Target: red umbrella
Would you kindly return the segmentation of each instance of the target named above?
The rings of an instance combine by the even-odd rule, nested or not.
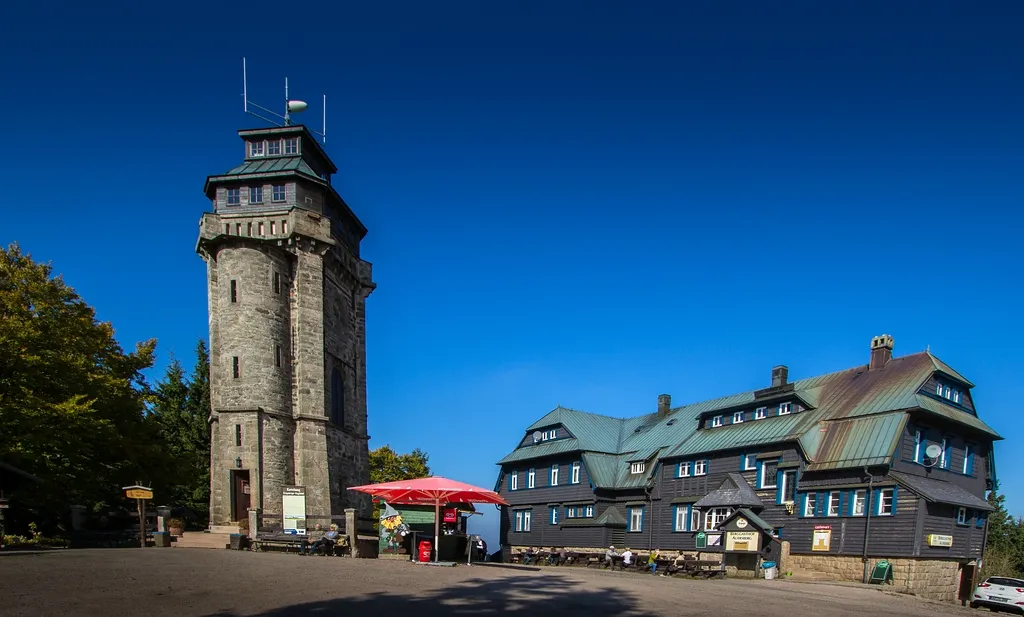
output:
[[[502,497],[493,491],[437,476],[352,487],[348,489],[363,492],[382,499],[387,502],[397,504],[435,504],[435,536],[434,551],[438,550],[440,507],[440,503],[485,503],[503,505],[509,505]],[[435,552],[435,562],[439,553]]]

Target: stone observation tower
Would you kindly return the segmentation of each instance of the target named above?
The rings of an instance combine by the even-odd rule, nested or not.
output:
[[[347,487],[369,483],[365,351],[365,301],[376,285],[371,281],[371,264],[360,258],[360,243],[367,230],[330,183],[336,167],[305,125],[287,125],[238,131],[244,146],[244,161],[228,172],[207,178],[204,190],[214,209],[202,215],[197,251],[207,264],[211,366],[211,473],[210,522],[213,527],[248,520],[250,508],[259,510],[266,524],[281,524],[283,487],[305,487],[306,524],[344,522],[346,508],[355,508],[362,517],[370,516],[370,497],[348,491]]]

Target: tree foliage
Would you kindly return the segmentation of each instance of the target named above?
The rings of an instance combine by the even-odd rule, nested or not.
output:
[[[133,352],[125,353],[114,337],[112,324],[98,321],[94,310],[59,276],[53,276],[51,265],[36,263],[15,244],[0,250],[0,425],[5,433],[0,441],[0,458],[42,478],[43,482],[20,495],[10,514],[29,511],[41,525],[57,526],[70,504],[97,504],[119,499],[120,487],[146,477],[150,464],[160,459],[154,424],[145,415],[144,394],[146,387],[141,371],[153,365],[155,339],[139,343]]]
[[[190,377],[186,377],[182,364],[176,359],[170,363],[162,380],[157,384],[151,397],[151,413],[158,426],[159,435],[168,458],[166,462],[170,467],[165,475],[166,483],[161,501],[186,507],[196,515],[197,523],[207,523],[209,507],[209,473],[210,439],[208,419],[210,413],[209,356],[205,342],[199,340],[196,350],[196,361]]]
[[[370,476],[371,483],[379,483],[426,477],[430,475],[430,469],[428,463],[428,455],[418,448],[407,454],[398,454],[388,445],[384,445],[369,452]],[[379,507],[375,505],[373,514],[375,529],[379,516]]]
[[[988,501],[995,510],[988,514],[988,536],[983,561],[981,576],[1011,576],[1024,577],[1024,519],[1019,517],[1015,519],[1008,514],[1005,507],[1005,496],[998,492],[998,483],[989,494]]]

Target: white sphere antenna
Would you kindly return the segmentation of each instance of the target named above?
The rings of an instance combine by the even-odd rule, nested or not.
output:
[[[942,455],[943,451],[942,447],[937,444],[929,444],[925,449],[925,459],[928,460],[929,459],[933,461],[930,466],[932,466],[937,463]]]
[[[305,101],[289,98],[287,76],[285,80],[285,107],[283,115],[250,101],[248,96],[246,62],[243,56],[243,112],[252,115],[276,126],[289,126],[291,122],[290,114],[302,112],[308,110],[308,105]],[[318,136],[326,143],[326,95],[323,95],[323,107],[322,132],[309,129]],[[257,110],[264,114],[268,114],[275,118],[269,118],[254,111],[249,108]]]
[[[534,443],[538,442],[542,439],[542,435],[540,431],[535,431],[532,436],[533,438]]]

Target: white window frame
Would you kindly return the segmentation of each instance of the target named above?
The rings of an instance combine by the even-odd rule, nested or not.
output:
[[[959,507],[957,511],[957,517],[956,521],[958,525],[968,525],[969,518],[967,515],[967,507]]]
[[[571,484],[579,484],[581,475],[580,471],[581,467],[581,462],[573,462],[571,470]]]
[[[711,427],[714,428],[721,427],[723,423],[723,416],[719,415],[713,417],[711,423]]]
[[[789,501],[785,499],[786,493],[791,481],[795,486],[796,482],[796,470],[782,470],[781,476],[782,482],[777,489],[779,495],[780,495],[782,503],[788,503]],[[796,493],[794,485],[793,495],[794,501],[796,498]]]
[[[816,517],[817,493],[807,493],[805,497],[804,512],[804,517]]]
[[[788,402],[784,403],[780,403],[777,409],[777,413],[779,416],[788,415],[792,412],[792,403]]]
[[[519,472],[515,471],[510,473],[510,491],[514,491],[518,490],[518,473]]]
[[[777,481],[778,465],[776,464],[775,473],[771,474],[770,480],[771,484],[768,484],[768,480],[766,477],[766,473],[768,466],[763,462],[761,466],[760,479],[760,488],[765,489],[773,489],[777,488]]]
[[[524,532],[524,513],[527,511],[521,510],[515,510],[515,532]]]
[[[266,148],[267,156],[279,156],[281,153],[281,140],[279,139],[277,140],[268,140]],[[276,152],[271,151],[275,149],[274,146],[276,146]]]
[[[286,138],[284,141],[284,148],[283,150],[286,155],[298,154],[298,138]],[[289,151],[289,147],[292,147],[291,151]]]
[[[840,515],[841,499],[841,491],[830,491],[827,495],[827,507],[826,516],[831,517],[837,517]]]
[[[756,471],[757,467],[757,453],[753,454],[748,454],[744,455],[743,466],[743,471]]]
[[[642,506],[629,507],[629,532],[643,532],[643,517],[644,511]]]
[[[915,463],[922,463],[923,461],[921,456],[922,450],[921,446],[922,444],[922,439],[921,430],[915,430],[915,446],[913,459]]]
[[[959,404],[960,404],[961,400],[961,393],[959,390],[955,389],[953,391],[953,402]]]
[[[691,469],[692,465],[690,461],[686,461],[684,462],[680,462],[677,467],[677,477],[682,478],[691,476]]]
[[[706,530],[717,530],[719,525],[732,514],[732,508],[724,507],[720,507],[716,508],[709,508],[706,512],[704,521]]]
[[[693,468],[693,476],[703,476],[707,475],[708,462],[705,458],[700,460],[694,461]]]
[[[530,532],[532,525],[532,510],[524,510],[523,513],[524,527],[523,532]]]
[[[559,510],[557,506],[551,507],[550,511],[551,515],[551,525],[557,525],[559,521],[558,516],[558,510]]]
[[[589,518],[593,518],[594,514],[594,506],[592,505],[587,505],[586,507],[585,505],[584,517]]]
[[[939,459],[939,469],[947,469],[947,462],[947,438],[944,437],[941,442],[942,452]]]
[[[559,479],[559,475],[560,467],[557,465],[553,465],[550,469],[550,486],[558,486]]]
[[[881,516],[891,516],[894,514],[893,507],[893,501],[895,488],[884,488],[879,490],[879,496],[878,503],[876,507],[876,515]],[[884,507],[888,501],[888,512],[884,511]],[[888,500],[885,498],[888,492]]]
[[[682,532],[686,531],[688,506],[684,505],[677,505],[676,508],[674,524],[674,531],[678,532]]]
[[[945,399],[952,399],[951,392],[952,391],[950,386],[946,385],[945,387],[944,385],[944,392],[943,394]]]
[[[867,493],[866,489],[858,489],[853,491],[852,497],[851,516],[864,516],[866,513],[866,501]]]
[[[250,157],[262,157],[266,155],[266,146],[264,141],[251,141],[250,144]]]
[[[575,506],[571,506],[566,508],[566,518],[576,518],[577,516],[577,509]]]
[[[535,469],[530,468],[527,473],[527,488],[531,489],[535,488],[536,473]]]
[[[941,383],[937,383],[936,386],[936,395],[938,396],[942,396],[943,394],[943,384]]]
[[[701,510],[698,508],[691,507],[690,522],[690,526],[689,531],[699,531],[701,528],[701,524],[703,520],[701,514]]]
[[[971,448],[970,444],[965,444],[964,451],[964,456],[962,470],[962,474],[967,476],[968,472],[968,467],[971,455]]]
[[[741,411],[738,412],[734,412],[732,422],[734,424],[744,423],[744,413]]]
[[[760,407],[755,409],[754,420],[766,419],[767,407]]]
[[[640,474],[644,472],[646,468],[646,463],[642,461],[640,462],[634,462],[630,464],[630,474],[633,475]]]

